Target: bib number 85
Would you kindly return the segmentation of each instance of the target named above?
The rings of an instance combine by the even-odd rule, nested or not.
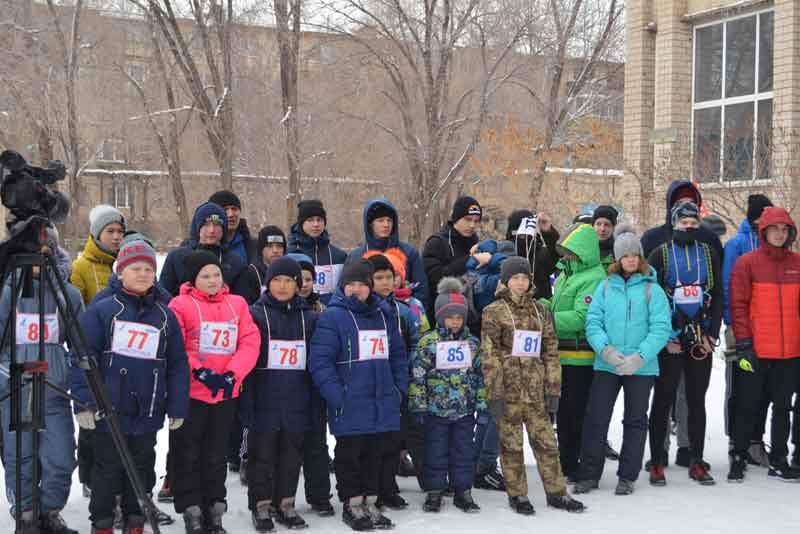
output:
[[[462,347],[452,347],[448,349],[447,362],[463,362],[465,357],[464,352]]]

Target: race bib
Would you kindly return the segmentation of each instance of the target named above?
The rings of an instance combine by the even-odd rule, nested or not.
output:
[[[464,369],[472,367],[472,355],[469,343],[465,341],[443,341],[437,343],[436,362],[436,369],[441,370]]]
[[[359,361],[372,360],[388,360],[388,336],[386,330],[361,330],[359,333]]]
[[[200,332],[199,349],[200,353],[207,354],[213,354],[230,355],[234,354],[237,348],[238,336],[238,325],[230,323],[212,322],[202,322]]]
[[[153,326],[145,324],[126,321],[115,321],[111,349],[114,353],[135,358],[146,359],[156,359],[158,350],[160,335],[160,330]]]
[[[282,340],[271,340],[269,344],[268,365],[268,369],[279,370],[296,370],[305,371],[307,366],[306,349],[305,341],[301,340],[288,341]]]
[[[18,313],[16,325],[16,344],[38,344],[40,340],[40,331],[39,314]],[[45,344],[58,344],[60,339],[59,330],[59,324],[57,314],[45,314],[44,317],[43,335]]]
[[[687,286],[676,287],[673,295],[674,303],[678,305],[698,305],[702,303],[703,293],[702,287],[698,285],[685,285]]]
[[[324,265],[315,267],[316,274],[315,276],[314,291],[319,294],[327,294],[334,293],[336,289],[342,268],[342,265]]]
[[[542,333],[540,331],[522,330],[515,330],[513,336],[512,357],[521,357],[536,358],[540,357],[541,347],[541,337]]]

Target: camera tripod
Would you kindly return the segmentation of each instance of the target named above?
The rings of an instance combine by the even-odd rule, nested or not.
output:
[[[87,353],[85,336],[78,322],[76,314],[69,306],[66,286],[51,255],[43,253],[13,253],[8,256],[5,272],[11,283],[11,311],[0,348],[6,346],[6,336],[9,340],[10,364],[9,369],[0,371],[10,377],[10,391],[0,401],[10,398],[10,430],[14,432],[17,462],[15,477],[15,499],[14,514],[17,533],[38,534],[39,528],[23,530],[21,503],[22,489],[21,465],[23,432],[31,432],[32,509],[34,521],[40,517],[39,502],[40,494],[39,449],[40,445],[39,432],[45,429],[45,388],[49,388],[86,410],[94,410],[81,402],[64,389],[47,381],[48,362],[45,358],[45,294],[54,296],[58,313],[66,326],[66,339],[79,368],[83,371],[96,407],[96,419],[105,419],[115,447],[139,503],[155,534],[160,534],[156,509],[138,474],[127,443],[109,397],[95,359]],[[17,306],[20,295],[32,295],[33,267],[39,268],[38,300],[39,304],[38,323],[38,358],[33,361],[18,361],[17,334]],[[30,418],[23,419],[24,387],[29,387]]]

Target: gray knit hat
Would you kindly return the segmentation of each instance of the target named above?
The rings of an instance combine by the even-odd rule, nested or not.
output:
[[[107,225],[114,223],[119,223],[125,231],[125,219],[121,212],[115,208],[109,205],[98,205],[91,210],[89,215],[90,227],[90,232],[93,237],[99,241],[102,232]]]
[[[511,277],[517,274],[525,274],[531,277],[531,267],[529,261],[525,258],[518,256],[506,258],[501,265],[501,270],[500,277],[503,284],[507,284]]]
[[[639,237],[636,233],[634,226],[631,223],[619,223],[614,232],[614,257],[617,261],[621,260],[625,255],[636,254],[643,256],[643,249]]]
[[[462,293],[463,289],[463,285],[460,280],[454,277],[443,277],[437,286],[438,295],[435,300],[435,317],[438,325],[443,327],[445,318],[452,316],[460,316],[466,321],[468,311],[468,307],[465,299]]]

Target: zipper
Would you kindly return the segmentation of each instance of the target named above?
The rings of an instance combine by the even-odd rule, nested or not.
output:
[[[781,355],[784,356],[784,328],[782,294],[782,284],[778,283],[779,308],[781,335]],[[780,281],[784,277],[780,276],[778,278]],[[779,266],[775,269],[779,271]],[[780,271],[776,274],[780,275]]]
[[[684,248],[685,255],[687,263],[687,271],[691,273],[691,259],[688,250],[688,245],[685,245]],[[698,264],[699,262],[699,257],[698,259]]]
[[[157,368],[153,369],[154,381],[153,389],[149,413],[149,417],[153,418],[154,406],[155,402],[157,393],[159,369]]]

